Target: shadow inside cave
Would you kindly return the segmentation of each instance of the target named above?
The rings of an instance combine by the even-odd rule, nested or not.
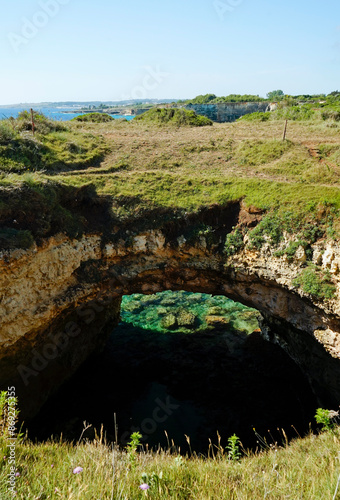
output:
[[[66,440],[78,440],[81,434],[84,421],[93,424],[83,437],[94,438],[94,429],[99,430],[102,424],[109,441],[115,441],[115,414],[117,421],[117,441],[124,446],[132,432],[139,431],[143,434],[143,443],[150,448],[161,447],[168,448],[172,440],[183,454],[189,451],[187,435],[190,439],[191,451],[207,454],[210,440],[217,444],[217,431],[221,436],[222,445],[226,446],[228,437],[235,433],[246,448],[256,449],[259,445],[256,434],[263,436],[271,443],[283,441],[282,428],[289,438],[308,432],[317,406],[316,400],[307,381],[299,368],[280,347],[264,340],[258,331],[249,334],[232,330],[220,324],[208,329],[189,334],[174,332],[164,333],[142,328],[123,321],[112,333],[103,352],[92,355],[44,406],[37,417],[27,423],[29,438],[41,440],[62,435]]]

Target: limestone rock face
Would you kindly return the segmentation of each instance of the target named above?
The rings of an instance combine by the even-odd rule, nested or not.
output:
[[[181,225],[165,230],[144,230],[140,233],[112,235],[111,242],[101,234],[87,234],[78,239],[71,239],[63,235],[58,235],[45,240],[40,246],[25,250],[0,252],[0,388],[17,383],[23,400],[30,399],[22,405],[28,414],[34,414],[55,387],[61,384],[94,349],[103,345],[107,335],[119,318],[120,297],[125,294],[138,293],[148,294],[166,290],[182,290],[224,295],[257,309],[262,313],[275,333],[268,333],[268,339],[280,343],[301,366],[322,400],[334,402],[340,401],[340,300],[340,248],[338,243],[321,241],[313,245],[313,260],[329,271],[338,293],[334,299],[325,301],[317,300],[294,286],[293,281],[305,265],[306,255],[301,246],[291,260],[285,255],[278,257],[268,242],[259,250],[251,250],[247,247],[228,258],[223,252],[223,238],[212,243],[203,235],[190,239]],[[190,328],[195,320],[184,315],[180,318],[165,318],[170,329],[172,321]],[[250,212],[246,224],[250,224],[260,215]],[[219,319],[212,315],[209,321],[215,322]]]

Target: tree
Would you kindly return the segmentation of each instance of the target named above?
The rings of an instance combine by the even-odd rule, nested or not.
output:
[[[271,100],[279,100],[283,98],[284,96],[284,92],[281,90],[275,90],[267,93],[267,98]]]

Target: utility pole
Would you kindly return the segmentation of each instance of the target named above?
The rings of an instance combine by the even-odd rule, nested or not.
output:
[[[35,130],[34,117],[33,113],[33,109],[31,107],[31,114],[32,128],[32,132],[34,136]]]
[[[284,142],[286,138],[287,126],[287,121],[288,121],[286,118],[285,124],[283,136],[283,140]]]

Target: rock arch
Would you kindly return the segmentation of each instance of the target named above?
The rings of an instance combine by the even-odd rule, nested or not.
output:
[[[35,413],[53,390],[72,374],[93,350],[103,346],[108,334],[119,318],[121,296],[133,293],[153,293],[165,290],[182,290],[223,295],[259,310],[265,318],[263,333],[269,340],[279,343],[300,366],[308,378],[322,405],[337,405],[340,399],[340,318],[337,301],[330,303],[317,303],[290,285],[300,262],[291,262],[275,257],[269,246],[257,251],[245,250],[227,258],[223,251],[224,236],[241,220],[249,225],[256,223],[257,214],[245,211],[240,203],[235,203],[222,210],[219,206],[200,214],[200,221],[213,223],[217,229],[217,239],[209,242],[209,235],[197,229],[197,221],[190,217],[155,229],[134,230],[117,228],[110,234],[88,234],[76,240],[61,234],[47,239],[39,246],[26,251],[18,250],[1,253],[1,277],[0,284],[2,324],[0,330],[0,387],[17,386],[23,414],[29,416]]]

